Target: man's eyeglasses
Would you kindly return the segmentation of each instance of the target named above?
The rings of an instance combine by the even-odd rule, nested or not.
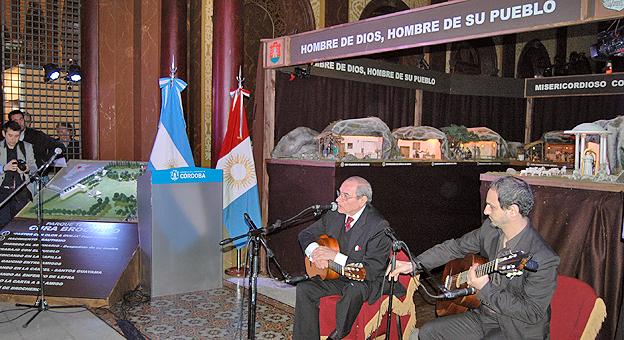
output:
[[[342,199],[347,200],[354,197],[358,197],[356,195],[352,195],[348,193],[341,193],[338,189],[336,192],[336,197],[339,198],[344,198]]]

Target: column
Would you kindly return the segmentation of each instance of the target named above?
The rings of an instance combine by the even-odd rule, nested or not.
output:
[[[98,93],[98,64],[99,60],[98,33],[98,1],[90,1],[82,0],[81,5],[81,71],[82,75],[81,88],[81,102],[82,108],[81,112],[82,116],[81,121],[81,137],[82,157],[85,159],[99,159],[98,144],[98,107],[97,103]]]
[[[230,103],[229,91],[237,86],[236,77],[243,60],[243,5],[241,0],[214,0],[213,25],[214,29],[213,38],[213,70],[212,79],[213,83],[212,124],[211,155],[212,167],[216,165],[226,129]]]

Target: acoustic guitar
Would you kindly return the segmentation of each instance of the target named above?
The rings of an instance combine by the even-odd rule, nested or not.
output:
[[[344,267],[330,260],[329,263],[328,268],[322,269],[315,266],[313,262],[306,257],[305,264],[306,272],[309,277],[319,276],[323,280],[336,279],[340,276],[344,276],[351,280],[360,281],[364,281],[366,275],[366,271],[362,263],[350,263],[345,265]],[[321,235],[317,241],[320,246],[325,246],[331,249],[339,252],[339,245],[337,240],[326,235]]]
[[[467,286],[468,275],[469,269],[474,262],[480,265],[475,270],[478,277],[494,273],[498,273],[503,274],[509,277],[522,275],[524,269],[531,270],[533,269],[526,266],[531,257],[523,251],[518,251],[491,261],[477,255],[470,254],[463,258],[450,261],[445,266],[442,276],[445,288],[449,290],[454,290],[468,287]],[[475,295],[469,295],[450,300],[438,300],[436,303],[436,314],[439,316],[445,316],[464,312],[470,309],[479,308],[480,302]],[[530,261],[534,264],[536,262]]]

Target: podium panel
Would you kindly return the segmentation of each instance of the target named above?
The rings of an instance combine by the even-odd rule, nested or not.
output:
[[[180,168],[148,172],[139,179],[138,189],[139,209],[139,244],[141,251],[141,282],[145,290],[153,297],[218,288],[222,287],[222,256],[219,245],[222,235],[222,171],[202,168]]]

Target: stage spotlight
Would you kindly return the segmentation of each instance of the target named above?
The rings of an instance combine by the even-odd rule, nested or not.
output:
[[[66,80],[73,82],[79,82],[81,81],[81,77],[80,66],[73,64],[75,65],[70,65],[68,68]]]
[[[60,76],[60,71],[59,67],[55,64],[51,63],[44,65],[45,79],[47,81],[53,81],[59,78]]]

